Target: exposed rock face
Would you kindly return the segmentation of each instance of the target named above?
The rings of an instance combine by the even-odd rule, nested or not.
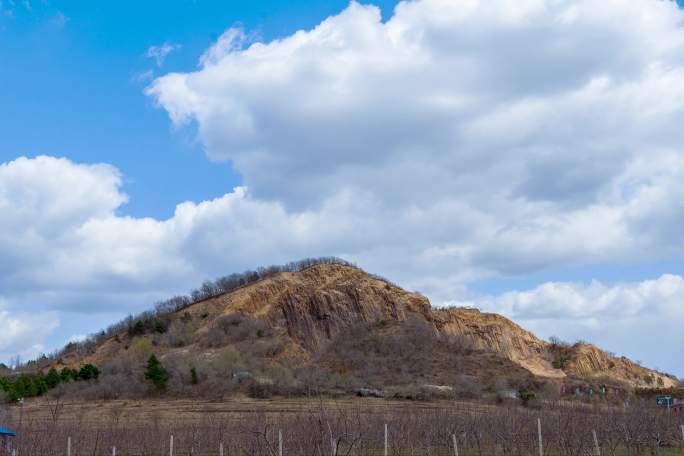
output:
[[[602,376],[635,386],[642,387],[663,387],[668,388],[676,386],[679,381],[674,377],[644,368],[624,357],[613,357],[591,344],[578,343],[571,348],[572,352],[570,360],[565,368],[566,372],[582,377],[598,377]]]
[[[402,321],[415,316],[431,321],[431,310],[429,301],[423,296],[408,292],[371,277],[360,269],[337,265],[319,265],[297,273],[283,273],[225,295],[194,305],[190,309],[193,313],[216,312],[227,314],[238,312],[250,317],[264,319],[275,329],[285,332],[309,351],[317,351],[337,335],[342,330],[359,322]]]
[[[581,344],[566,348],[569,360],[561,369],[554,368],[549,344],[502,316],[465,308],[433,309],[427,298],[419,294],[408,292],[369,275],[360,269],[348,266],[326,264],[314,266],[301,272],[281,273],[231,292],[193,305],[180,313],[193,315],[195,321],[203,322],[197,329],[198,334],[209,330],[218,317],[237,313],[266,322],[274,334],[287,342],[293,362],[308,362],[348,328],[361,323],[402,322],[411,319],[418,319],[428,324],[438,335],[462,337],[470,341],[475,347],[511,361],[536,376],[560,380],[568,375],[583,377],[603,377],[620,382],[642,386],[649,376],[658,384],[658,377],[665,387],[672,386],[676,381],[671,377],[645,369],[626,359],[612,357],[595,347]],[[107,342],[98,349],[95,359],[111,358],[115,349],[113,343]]]
[[[548,351],[546,343],[506,318],[496,314],[483,313],[476,309],[454,308],[455,309],[433,310],[438,328],[445,333],[464,335],[470,337],[478,347],[496,352],[513,361],[536,375],[551,378],[560,378],[565,377],[565,372],[552,367],[547,355]]]
[[[425,297],[409,293],[368,277],[356,270],[349,276],[340,273],[340,280],[330,281],[320,279],[327,274],[317,267],[304,272],[303,281],[288,292],[282,302],[277,303],[269,314],[269,318],[272,323],[286,327],[289,335],[300,342],[309,350],[317,351],[345,328],[355,324],[383,321],[403,321],[413,316],[429,319],[431,306]],[[308,278],[318,285],[312,288],[306,283]]]

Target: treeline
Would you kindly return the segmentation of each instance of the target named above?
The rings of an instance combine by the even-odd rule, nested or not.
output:
[[[13,376],[0,377],[0,390],[4,392],[8,401],[14,402],[20,399],[41,396],[62,383],[68,383],[72,382],[94,380],[98,378],[101,370],[92,364],[87,364],[79,369],[73,369],[65,366],[60,372],[53,367],[45,374],[39,372],[31,374],[25,373]]]
[[[146,311],[134,316],[130,315],[121,321],[110,326],[105,330],[90,335],[86,340],[79,342],[71,342],[62,349],[49,357],[44,357],[43,360],[55,360],[68,354],[76,352],[83,355],[91,353],[103,341],[120,333],[127,332],[131,335],[141,335],[145,333],[165,333],[168,322],[168,317],[171,313],[180,311],[194,304],[232,291],[283,272],[299,272],[320,264],[331,264],[357,267],[354,263],[335,257],[319,257],[300,260],[281,265],[273,265],[239,273],[235,273],[204,282],[199,288],[194,289],[187,295],[180,295],[156,303],[153,309]],[[385,278],[373,275],[375,279],[381,280],[391,285],[396,286]]]

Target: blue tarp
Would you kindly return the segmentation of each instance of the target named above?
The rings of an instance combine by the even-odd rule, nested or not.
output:
[[[16,434],[16,433],[6,428],[1,428],[0,426],[0,436],[4,435],[5,436],[15,436]]]

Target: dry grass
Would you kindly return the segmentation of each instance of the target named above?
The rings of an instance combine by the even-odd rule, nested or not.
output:
[[[355,410],[362,414],[382,411],[386,413],[401,413],[415,411],[429,411],[444,410],[468,413],[484,413],[495,408],[495,406],[464,401],[440,401],[422,402],[392,401],[376,398],[361,398],[349,397],[341,399],[324,399],[311,400],[278,398],[263,400],[241,396],[225,401],[215,401],[180,399],[176,400],[122,400],[86,402],[80,401],[62,401],[57,404],[52,399],[40,398],[27,402],[22,409],[16,405],[5,409],[10,412],[12,422],[17,422],[22,412],[24,421],[44,425],[53,421],[53,413],[55,406],[61,407],[59,414],[60,422],[93,425],[107,424],[114,417],[132,424],[154,422],[165,424],[177,422],[181,416],[184,423],[196,423],[208,418],[217,421],[239,417],[251,414],[260,414],[266,416],[277,416],[301,413],[311,413],[321,409],[332,410]]]

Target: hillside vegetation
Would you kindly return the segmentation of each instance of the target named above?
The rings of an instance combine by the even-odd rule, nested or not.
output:
[[[0,385],[11,398],[41,394],[51,388],[59,396],[112,399],[155,395],[221,398],[235,394],[248,394],[254,397],[355,394],[401,398],[508,396],[522,392],[536,396],[557,396],[568,387],[603,387],[625,390],[636,387],[673,387],[677,379],[642,367],[626,359],[610,355],[589,344],[566,344],[559,341],[545,342],[502,316],[464,308],[434,309],[425,296],[404,290],[382,278],[367,273],[353,265],[334,258],[323,258],[229,276],[207,283],[187,297],[176,297],[156,305],[154,310],[127,319],[81,343],[71,343],[55,355],[34,361],[22,369],[23,376],[12,373]],[[87,378],[62,372],[80,372],[87,365],[98,370]],[[16,386],[20,378],[23,390]]]

